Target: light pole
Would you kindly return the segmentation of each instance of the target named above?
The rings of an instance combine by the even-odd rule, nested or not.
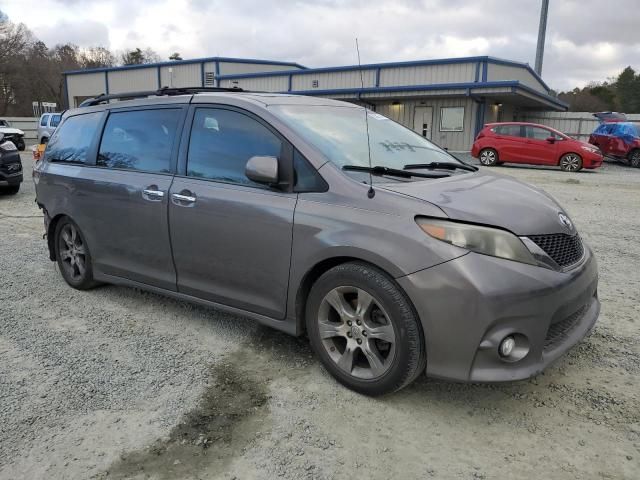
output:
[[[544,49],[546,33],[546,29],[548,14],[549,0],[542,0],[542,3],[540,17],[536,55],[535,62],[535,70],[538,75],[541,75],[542,71],[542,66],[544,54]]]

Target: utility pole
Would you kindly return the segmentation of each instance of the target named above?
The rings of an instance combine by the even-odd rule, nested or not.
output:
[[[540,76],[542,72],[542,68],[544,53],[544,49],[546,33],[546,29],[548,14],[548,10],[549,0],[542,0],[542,4],[540,16],[540,21],[539,25],[538,38],[535,62],[535,72]]]

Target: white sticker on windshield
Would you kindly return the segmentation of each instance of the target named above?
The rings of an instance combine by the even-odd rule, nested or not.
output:
[[[388,118],[380,114],[370,112],[369,115],[369,117],[377,120],[388,120]]]

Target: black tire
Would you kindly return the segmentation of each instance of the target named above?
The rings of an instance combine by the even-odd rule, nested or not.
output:
[[[424,370],[426,363],[426,351],[424,338],[420,322],[409,299],[392,278],[379,269],[365,263],[355,262],[336,266],[322,275],[312,287],[307,301],[305,314],[308,336],[313,349],[331,375],[348,388],[365,395],[375,396],[397,391],[412,382]],[[371,296],[371,302],[361,317],[363,324],[346,322],[331,306],[327,307],[327,298],[340,289],[354,289],[363,294]],[[332,334],[321,337],[319,325],[323,324],[323,332],[327,332],[327,322],[320,319],[325,311],[333,312],[336,326],[329,328],[341,329],[345,335]],[[352,352],[349,373],[339,365],[347,350],[350,340]],[[372,350],[381,361],[380,375],[375,375],[374,364],[369,360]],[[387,342],[374,331],[392,332],[393,343]],[[359,309],[343,295],[342,299],[347,301],[346,305],[351,307],[357,318]],[[368,371],[365,365],[369,365],[370,378],[356,373]],[[339,341],[344,341],[344,348],[340,351]],[[359,298],[353,301],[359,305]],[[359,345],[354,343],[356,336]]]
[[[629,163],[629,165],[635,168],[640,168],[640,149],[635,149],[630,152],[630,153],[628,157]]]
[[[481,150],[478,157],[481,164],[485,166],[494,166],[500,164],[499,159],[498,152],[494,149],[490,148],[486,148]]]
[[[20,184],[16,184],[18,185],[12,185],[7,187],[3,187],[2,192],[3,193],[10,195],[14,195],[18,193],[20,189]]]
[[[583,166],[582,159],[579,154],[573,153],[567,153],[560,158],[559,163],[561,170],[568,172],[577,172],[581,170]]]
[[[93,276],[91,257],[87,243],[78,226],[69,217],[64,217],[58,221],[55,231],[55,250],[57,263],[60,271],[65,281],[72,287],[79,290],[85,290],[93,288],[98,285]],[[70,257],[69,251],[71,246],[69,239],[74,246],[73,252],[74,262]],[[71,231],[75,231],[75,236],[71,235]]]

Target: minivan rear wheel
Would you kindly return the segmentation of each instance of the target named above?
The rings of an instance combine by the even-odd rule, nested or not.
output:
[[[76,224],[69,218],[63,218],[58,223],[55,230],[56,252],[56,257],[59,268],[64,279],[69,285],[76,289],[83,290],[94,288],[97,284],[93,277],[91,258],[85,238]]]
[[[640,149],[635,149],[630,153],[629,158],[629,163],[632,167],[639,168],[640,168]]]
[[[388,275],[375,267],[362,263],[346,263],[333,268],[322,275],[312,287],[306,306],[306,321],[308,334],[312,347],[328,371],[342,384],[360,393],[373,396],[397,391],[412,382],[424,369],[426,362],[425,344],[418,317],[405,294]]]
[[[497,152],[493,149],[487,148],[480,151],[479,156],[480,163],[485,166],[494,166],[499,164]]]

